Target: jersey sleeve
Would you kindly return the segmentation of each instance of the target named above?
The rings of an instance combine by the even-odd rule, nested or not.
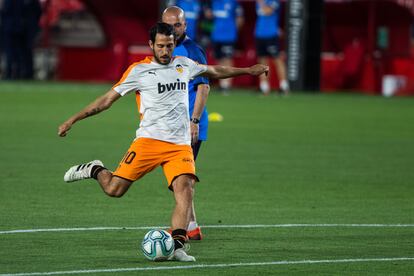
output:
[[[189,77],[190,79],[194,79],[197,76],[207,71],[207,65],[200,64],[188,58],[186,58],[188,66],[189,66]]]
[[[122,77],[119,81],[119,82],[115,84],[112,88],[112,89],[118,93],[122,96],[123,96],[131,92],[135,92],[135,91],[139,90],[135,71],[136,64],[132,64],[124,73]]]
[[[205,64],[206,66],[207,62],[205,52],[199,47],[196,46],[191,52],[191,56],[189,56],[190,58],[200,64]],[[207,77],[199,76],[198,76],[193,79],[193,80],[194,85],[196,86],[199,84],[209,84],[209,80]]]

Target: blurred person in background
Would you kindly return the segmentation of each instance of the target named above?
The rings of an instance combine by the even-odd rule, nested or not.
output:
[[[193,40],[197,40],[199,18],[201,13],[201,6],[200,1],[196,0],[173,0],[168,2],[168,6],[177,6],[183,10],[185,14],[186,28],[186,35],[192,39]]]
[[[213,17],[213,28],[211,38],[214,48],[214,53],[219,65],[228,66],[233,66],[234,49],[238,38],[238,31],[244,23],[243,10],[242,8],[236,0],[212,0],[211,7],[211,13]],[[226,94],[232,85],[231,79],[221,79],[219,82],[220,89]]]
[[[279,24],[280,14],[280,4],[279,0],[256,0],[256,11],[257,17],[255,29],[256,46],[256,50],[258,58],[258,63],[267,64],[270,62],[274,63],[279,81],[279,89],[283,94],[288,94],[289,90],[289,86],[286,77],[286,67],[284,61],[280,56],[278,39],[281,33]],[[266,95],[270,94],[271,88],[267,77],[260,76],[260,89],[263,94]]]
[[[39,31],[39,21],[41,14],[41,7],[38,0],[4,0],[1,12],[4,39],[3,44],[6,61],[6,65],[4,78],[9,80],[18,79],[33,79],[33,51],[36,37]]]
[[[211,1],[209,0],[201,0],[200,2],[201,6],[201,9],[200,16],[198,25],[197,42],[204,48],[202,49],[206,49],[210,46],[211,42],[211,35],[213,27],[213,19],[211,7]]]
[[[202,141],[206,141],[207,137],[208,123],[208,116],[206,108],[206,104],[210,88],[209,85],[209,80],[205,77],[199,76],[189,81],[188,91],[189,101],[189,112],[191,120],[190,127],[193,136],[197,136],[197,139],[191,144],[193,151],[194,161],[196,161]],[[162,21],[173,26],[177,38],[176,42],[176,46],[173,52],[173,56],[185,56],[201,64],[208,64],[204,50],[187,35],[186,34],[186,28],[188,25],[186,21],[187,14],[179,7],[173,6],[165,9],[162,15]],[[190,218],[190,222],[187,228],[187,234],[189,239],[194,240],[202,240],[201,228],[198,226],[193,203]],[[195,104],[197,100],[200,104]],[[195,108],[195,106],[199,107],[201,108]]]

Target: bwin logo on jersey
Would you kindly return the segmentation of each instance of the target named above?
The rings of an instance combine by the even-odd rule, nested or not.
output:
[[[163,93],[167,91],[168,92],[174,90],[186,90],[187,88],[187,84],[186,82],[182,82],[178,79],[177,78],[177,82],[164,84],[158,83],[158,92],[159,94]]]

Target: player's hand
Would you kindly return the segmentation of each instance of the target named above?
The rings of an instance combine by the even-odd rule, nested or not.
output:
[[[61,125],[59,126],[58,130],[58,134],[61,138],[62,137],[66,136],[68,131],[71,129],[72,123],[71,123],[67,121],[68,122],[65,122]]]
[[[265,73],[267,77],[267,75],[269,70],[269,66],[261,64],[256,64],[256,65],[249,67],[249,74],[254,76],[258,76],[264,73]]]
[[[196,143],[197,143],[199,135],[199,124],[196,124],[192,122],[190,122],[191,138],[191,143],[192,145]]]

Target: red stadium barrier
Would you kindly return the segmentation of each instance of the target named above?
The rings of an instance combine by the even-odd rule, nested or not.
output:
[[[402,75],[408,78],[406,92],[413,91],[410,79],[414,79],[413,67],[414,59],[411,54],[410,35],[410,29],[412,21],[414,1],[384,0],[372,1],[356,0],[342,1],[326,0],[325,7],[322,48],[324,53],[321,59],[321,90],[328,91],[348,89],[365,91],[367,93],[380,93],[382,77],[386,75]],[[106,35],[107,41],[105,46],[98,48],[75,48],[63,47],[59,49],[59,55],[58,78],[62,80],[85,80],[116,81],[129,64],[142,58],[151,53],[147,45],[148,37],[148,29],[159,19],[160,9],[157,1],[145,1],[145,9],[142,1],[134,0],[102,1],[98,0],[83,0],[82,2],[98,19]],[[241,1],[245,11],[246,23],[241,31],[235,59],[235,66],[244,66],[252,64],[256,61],[253,34],[255,19],[254,1]],[[235,85],[242,86],[257,86],[257,79],[250,77],[244,77],[235,80]],[[270,74],[272,87],[277,89],[278,81],[273,69]],[[361,49],[348,49],[355,38],[359,39]],[[209,54],[209,63],[215,63],[214,59]]]

